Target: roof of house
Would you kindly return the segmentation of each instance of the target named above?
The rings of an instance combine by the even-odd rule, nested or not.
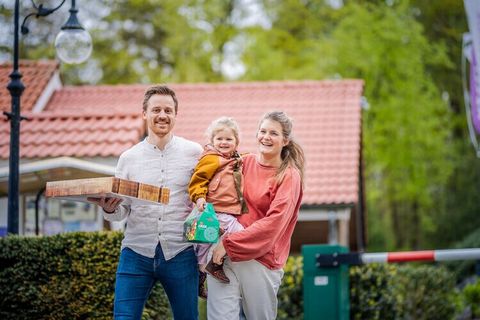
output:
[[[225,115],[233,117],[238,121],[241,131],[240,151],[255,151],[255,134],[260,117],[267,111],[284,110],[294,121],[294,137],[304,148],[306,156],[306,183],[303,204],[350,204],[358,202],[361,138],[361,99],[363,88],[363,80],[337,80],[332,81],[287,81],[208,84],[173,84],[169,86],[176,91],[179,102],[178,116],[174,130],[175,134],[203,144],[207,142],[204,136],[205,129],[213,119]],[[146,130],[141,115],[143,94],[148,85],[101,85],[97,86],[68,86],[56,91],[42,114],[31,114],[32,120],[21,124],[21,158],[45,158],[63,156],[88,157],[99,156],[118,156],[125,150],[140,140]],[[8,158],[8,142],[9,122],[3,121],[0,126],[0,158]]]
[[[80,114],[76,115],[56,113],[44,113],[38,114],[24,113],[29,120],[21,121],[20,142],[20,158],[47,158],[64,156],[77,157],[101,157],[116,156],[140,140],[144,132],[144,122],[140,114],[136,115],[101,114]],[[9,143],[10,123],[6,121],[0,121],[0,136],[5,137],[0,140],[0,157],[6,160],[9,156]]]
[[[25,87],[25,89],[21,97],[21,113],[31,111],[38,99],[42,94],[53,75],[57,70],[59,66],[57,62],[50,60],[31,61],[27,60],[21,60],[19,63],[19,70],[22,75],[21,80]],[[11,95],[7,88],[10,81],[9,75],[13,72],[12,63],[0,63],[0,111],[4,111],[11,112]]]
[[[179,84],[171,86],[177,94],[180,105],[174,133],[201,143],[207,142],[204,136],[204,132],[211,120],[224,115],[234,117],[238,122],[242,131],[240,151],[255,151],[255,134],[259,119],[268,110],[283,110],[294,119],[294,136],[304,147],[307,159],[306,190],[303,203],[314,203],[318,201],[330,203],[355,203],[358,198],[358,177],[360,150],[361,112],[360,102],[364,83],[358,80],[342,80],[340,81],[297,81],[206,84]],[[141,98],[147,86],[90,86],[78,88],[70,87],[57,92],[47,107],[50,111],[80,109],[83,105],[84,111],[93,112],[95,108],[114,112],[137,113],[141,110]]]

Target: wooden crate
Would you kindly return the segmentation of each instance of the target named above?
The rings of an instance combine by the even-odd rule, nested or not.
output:
[[[87,202],[87,197],[101,198],[102,197],[113,197],[123,199],[123,204],[168,204],[169,200],[169,189],[113,177],[101,177],[96,178],[69,180],[47,182],[46,187],[45,196],[51,198],[56,198],[60,199]]]

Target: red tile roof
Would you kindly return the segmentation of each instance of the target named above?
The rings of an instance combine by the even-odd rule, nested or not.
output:
[[[179,110],[174,132],[178,135],[205,144],[204,132],[211,120],[224,115],[234,117],[238,122],[242,131],[240,151],[255,151],[255,134],[259,119],[268,110],[285,110],[294,120],[294,136],[304,147],[307,159],[304,204],[340,204],[357,203],[358,199],[360,149],[361,145],[361,97],[364,83],[360,80],[340,80],[336,81],[290,81],[210,84],[171,84],[179,99]],[[46,107],[50,116],[27,123],[22,122],[22,157],[89,156],[118,155],[124,150],[138,141],[143,132],[143,123],[140,116],[142,100],[146,85],[94,86],[64,87],[55,93]],[[4,159],[8,148],[2,141],[0,153]],[[66,113],[80,115],[75,117],[55,116],[56,112],[61,115]],[[99,112],[110,114],[97,117],[92,116]]]
[[[65,156],[78,157],[99,157],[117,156],[140,140],[144,132],[144,125],[141,115],[97,114],[83,114],[79,115],[42,113],[43,114],[24,114],[32,120],[28,121],[21,121],[21,137],[20,158],[45,158]],[[6,121],[0,121],[0,136],[5,137],[0,140],[0,154],[2,159],[9,159],[9,143],[10,123]]]
[[[35,104],[47,85],[55,71],[57,70],[59,66],[57,62],[49,60],[43,61],[32,61],[22,60],[19,64],[19,70],[22,75],[21,81],[26,86],[21,97],[21,113],[31,111]],[[9,76],[12,72],[12,63],[2,63],[0,66],[0,111],[11,111],[11,97],[10,93],[6,88],[10,80]]]

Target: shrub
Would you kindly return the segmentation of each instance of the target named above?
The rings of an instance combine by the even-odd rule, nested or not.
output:
[[[117,232],[101,232],[99,233],[70,233],[47,237],[28,237],[10,236],[0,240],[0,319],[112,319],[115,274],[119,255],[122,234]],[[160,286],[156,286],[145,308],[144,319],[164,319],[169,316],[168,302]]]
[[[302,288],[303,271],[302,256],[291,256],[288,260],[284,268],[285,273],[278,294],[278,312],[277,319],[284,320],[303,319],[303,286]]]
[[[352,319],[447,319],[453,319],[455,311],[454,299],[456,294],[453,275],[443,267],[432,265],[369,264],[350,268],[350,314]],[[285,275],[278,296],[279,304],[278,319],[303,319],[302,279],[302,257],[290,257],[285,268]]]
[[[396,319],[397,313],[395,297],[391,283],[392,277],[395,278],[397,271],[396,265],[379,264],[371,264],[373,265],[356,266],[350,268],[350,311],[352,319]]]
[[[393,286],[396,296],[396,300],[399,306],[398,315],[400,319],[416,319],[420,320],[435,319],[452,319],[455,313],[455,297],[456,293],[455,286],[455,280],[452,273],[448,272],[446,268],[442,266],[422,265],[403,265],[398,267],[398,276],[394,278]]]
[[[80,232],[63,234],[49,237],[28,237],[10,236],[0,239],[0,319],[112,319],[115,274],[123,234],[116,232],[102,232],[86,233]],[[454,312],[454,277],[445,268],[429,265],[389,265],[377,264],[350,268],[350,286],[351,318],[356,319],[452,319]],[[303,319],[302,279],[303,275],[302,257],[289,257],[285,269],[285,273],[278,295],[278,319]],[[142,319],[147,320],[172,319],[169,304],[161,286],[157,283],[146,304]],[[465,299],[473,308],[479,305],[479,285],[464,290]],[[479,309],[471,310],[477,314]]]
[[[455,283],[453,276],[445,267],[432,265],[400,264],[391,265],[379,264],[371,264],[350,268],[350,274],[351,286],[350,290],[351,298],[351,317],[357,319],[452,319],[455,313],[455,300],[456,296]]]
[[[471,311],[471,315],[473,319],[479,319],[480,317],[480,279],[477,278],[476,283],[468,284],[470,285],[465,286],[462,292],[463,297],[465,301],[465,305],[469,307]]]

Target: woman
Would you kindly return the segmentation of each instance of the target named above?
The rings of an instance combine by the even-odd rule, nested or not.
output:
[[[241,309],[248,320],[257,319],[275,319],[277,314],[277,294],[283,275],[283,267],[288,257],[293,230],[296,223],[303,192],[304,153],[300,146],[292,139],[292,122],[285,113],[276,111],[268,113],[261,119],[257,135],[258,153],[243,157],[244,197],[247,204],[249,213],[238,217],[245,230],[226,235],[214,250],[213,259],[215,263],[221,263],[225,256],[224,269],[230,280],[229,284],[222,283],[212,277],[208,277],[209,293],[207,311],[209,320],[224,319],[239,319]]]

